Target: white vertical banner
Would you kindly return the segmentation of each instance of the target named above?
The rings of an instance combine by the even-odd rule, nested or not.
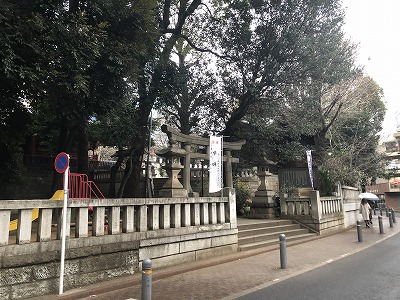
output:
[[[218,192],[222,189],[222,137],[210,136],[210,146],[209,169],[209,193],[213,193]]]
[[[307,159],[308,169],[310,179],[312,188],[314,189],[313,175],[312,162],[312,155],[311,150],[306,150]]]

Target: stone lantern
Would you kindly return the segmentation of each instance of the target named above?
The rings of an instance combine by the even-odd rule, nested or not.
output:
[[[184,167],[181,163],[181,158],[185,157],[187,153],[184,149],[178,147],[178,143],[171,139],[169,142],[170,146],[167,148],[156,153],[166,159],[166,164],[163,168],[166,170],[168,177],[167,181],[159,192],[159,196],[167,198],[170,197],[187,197],[188,193],[179,180],[178,175],[181,170]]]
[[[256,192],[255,191],[255,196],[252,200],[251,208],[252,214],[251,212],[252,217],[263,218],[274,218],[274,209],[275,201],[274,196],[276,192],[274,186],[273,174],[269,171],[270,165],[272,162],[267,160],[258,163],[257,170],[257,175],[261,182]]]

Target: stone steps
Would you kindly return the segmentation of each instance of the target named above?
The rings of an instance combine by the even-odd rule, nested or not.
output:
[[[243,251],[258,248],[272,246],[279,246],[279,238],[280,234],[285,234],[287,243],[304,239],[308,239],[317,236],[317,233],[312,233],[307,229],[302,227],[298,224],[290,220],[258,220],[242,219],[238,221],[238,241],[239,251]]]

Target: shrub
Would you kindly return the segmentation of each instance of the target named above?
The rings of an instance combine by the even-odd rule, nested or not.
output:
[[[236,179],[234,183],[234,187],[236,191],[236,208],[238,213],[240,214],[249,213],[250,211],[251,200],[252,190],[249,184],[240,181]]]

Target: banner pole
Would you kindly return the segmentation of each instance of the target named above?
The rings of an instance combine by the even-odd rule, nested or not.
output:
[[[63,294],[63,288],[64,270],[65,254],[66,236],[66,232],[67,232],[66,228],[67,222],[66,223],[67,215],[67,209],[68,189],[69,169],[69,165],[65,170],[64,175],[64,188],[63,186],[64,192],[63,202],[62,221],[62,231],[61,258],[60,272],[59,285],[59,295]]]

